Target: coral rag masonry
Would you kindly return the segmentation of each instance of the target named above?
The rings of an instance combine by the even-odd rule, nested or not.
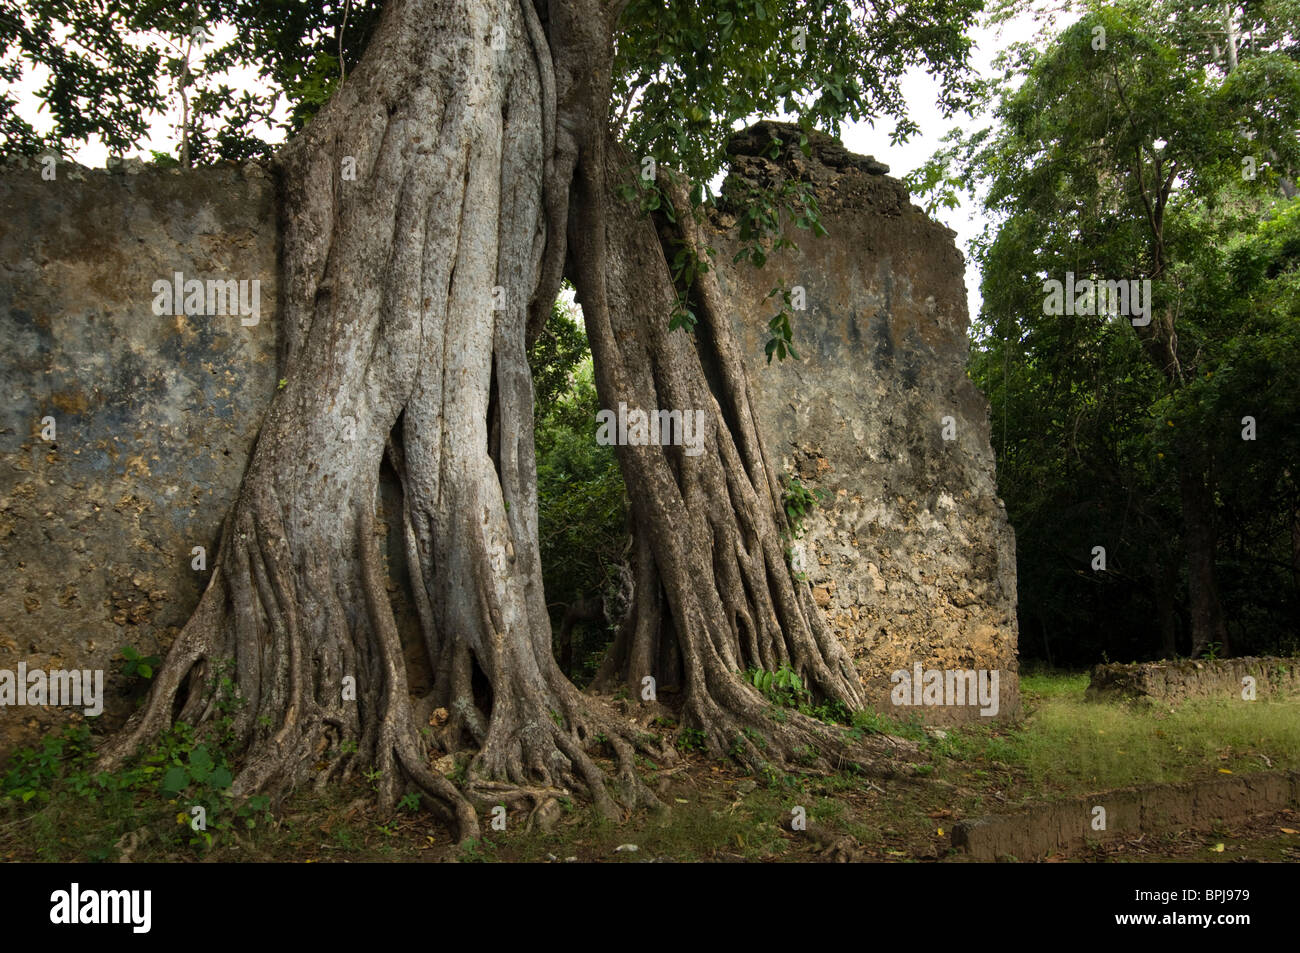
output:
[[[183,272],[175,272],[171,281],[159,280],[153,283],[152,290],[155,295],[153,309],[155,315],[220,316],[240,314],[242,326],[250,327],[260,323],[260,280],[209,279],[205,282],[194,278],[185,280]]]
[[[890,701],[892,673],[921,661],[925,669],[999,671],[998,720],[1019,715],[1015,540],[997,490],[986,400],[965,373],[968,324],[962,260],[952,232],[925,216],[883,165],[820,134],[809,135],[810,156],[803,156],[796,127],[764,122],[736,135],[730,144],[731,176],[722,188],[742,205],[721,208],[712,220],[718,279],[749,366],[756,416],[776,468],[829,497],[805,516],[805,535],[791,542],[791,562],[807,575],[815,601],[857,665],[869,703],[882,713],[899,714]],[[771,182],[788,172],[812,183],[829,235],[820,238],[789,225],[783,234],[799,248],[770,256],[761,271],[734,259],[746,185]],[[800,360],[767,363],[769,292],[777,286],[804,288],[804,308],[792,320]],[[986,720],[976,706],[927,707],[925,720],[939,724]],[[774,134],[784,142],[775,161],[770,146]]]
[[[275,192],[261,165],[222,166],[189,172],[151,168],[129,175],[60,163],[57,186],[17,160],[0,166],[0,366],[6,397],[0,409],[0,598],[0,669],[100,669],[105,673],[100,731],[115,729],[136,707],[116,657],[124,645],[161,657],[192,612],[211,574],[193,563],[196,546],[213,555],[223,519],[245,470],[262,415],[276,390],[277,290]],[[187,281],[228,275],[247,280],[247,309],[253,311],[255,279],[260,326],[247,328],[232,316],[154,315],[154,283],[166,278],[174,298],[177,272]],[[37,741],[81,710],[40,706],[0,712],[0,754]],[[240,305],[224,284],[224,306],[231,315]],[[57,429],[57,440],[44,437],[44,417]]]

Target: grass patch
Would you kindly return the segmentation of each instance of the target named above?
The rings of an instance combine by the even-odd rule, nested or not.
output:
[[[1021,776],[1010,785],[1025,797],[1083,793],[1140,784],[1200,779],[1226,773],[1300,768],[1300,700],[1189,700],[1173,708],[1085,700],[1087,673],[1040,673],[1025,676],[1020,684],[1028,718],[1019,726],[964,726],[947,730],[948,737],[930,749],[943,761],[957,762],[957,775],[968,780],[989,781],[1000,767]]]

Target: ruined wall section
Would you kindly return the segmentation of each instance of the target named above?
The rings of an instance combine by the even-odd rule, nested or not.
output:
[[[965,374],[968,320],[962,258],[951,231],[928,218],[880,162],[850,153],[830,137],[813,134],[807,157],[799,148],[796,127],[762,122],[732,139],[732,173],[722,191],[731,200],[713,220],[720,281],[756,387],[759,414],[775,466],[830,497],[806,522],[806,533],[792,546],[830,623],[852,651],[875,706],[894,715],[916,714],[929,724],[981,718],[972,707],[898,708],[890,704],[890,674],[897,670],[964,669],[999,671],[999,719],[1019,712],[1014,537],[997,491],[986,400]],[[773,251],[761,269],[732,260],[741,247],[736,223],[748,185],[769,185],[791,176],[812,183],[827,236],[789,226],[783,232],[799,249]],[[774,287],[803,288],[807,310],[793,312],[794,342],[801,359],[766,362],[767,323],[781,308],[781,297],[767,297]]]
[[[109,172],[60,162],[52,172],[40,161],[18,160],[0,167],[0,465],[0,670],[103,669],[106,695],[98,731],[114,730],[134,709],[147,686],[122,672],[121,648],[131,646],[142,656],[163,656],[209,582],[224,518],[241,484],[263,415],[284,373],[277,365],[278,220],[275,184],[266,167],[254,162],[182,172],[126,160]],[[410,599],[404,549],[397,541],[400,494],[392,472],[383,469],[376,518],[413,690],[423,690],[429,675]],[[82,718],[81,708],[0,707],[0,755],[65,721]],[[204,282],[203,307],[161,307],[155,282],[175,280]],[[207,302],[207,282],[243,282],[246,299]],[[252,282],[257,282],[256,314],[245,315],[242,305],[252,303]],[[206,568],[195,569],[194,547],[206,550]],[[55,440],[41,436],[52,417]]]
[[[18,162],[0,171],[0,440],[0,667],[104,669],[107,677],[104,723],[118,724],[135,705],[113,659],[125,644],[147,655],[162,655],[207,583],[223,517],[240,483],[263,412],[276,385],[276,232],[273,183],[257,164],[183,173],[127,163],[112,172],[59,163],[48,180],[41,164]],[[178,272],[186,278],[259,280],[261,319],[250,327],[238,316],[155,315],[153,284]],[[0,711],[0,750],[24,742],[75,711],[17,706]],[[206,547],[209,571],[191,569],[195,546]],[[42,439],[45,418],[53,418],[55,440]]]

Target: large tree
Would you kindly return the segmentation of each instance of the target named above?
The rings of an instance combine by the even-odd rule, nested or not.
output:
[[[636,774],[636,754],[672,758],[649,734],[567,681],[554,660],[539,563],[529,344],[545,324],[563,276],[571,279],[583,308],[602,404],[705,411],[706,453],[691,457],[675,446],[619,447],[619,462],[631,496],[635,587],[632,613],[601,676],[640,691],[646,676],[680,690],[682,724],[702,732],[708,749],[757,768],[844,764],[887,770],[892,741],[870,741],[796,712],[779,721],[741,671],[790,665],[818,698],[855,710],[863,704],[855,668],[784,558],[781,488],[756,423],[746,366],[730,328],[695,214],[737,121],[782,109],[833,132],[842,119],[893,116],[900,136],[910,132],[897,78],[916,63],[941,74],[946,107],[960,103],[972,0],[913,0],[899,4],[726,0],[703,4],[646,0],[388,0],[360,61],[277,158],[282,196],[281,362],[287,383],[274,397],[223,534],[212,580],[159,672],[147,703],[102,751],[105,765],[118,763],[178,719],[201,724],[214,716],[227,677],[240,698],[233,732],[245,752],[234,793],[279,792],[310,779],[323,782],[364,765],[379,768],[385,804],[413,783],[469,837],[478,831],[474,803],[533,802],[581,786],[604,812],[659,803]],[[461,786],[434,770],[415,721],[375,527],[375,497],[384,458],[398,474],[410,580],[436,682],[429,702],[451,712],[435,741],[445,750],[477,749]],[[602,745],[613,760],[613,789],[593,754]],[[807,222],[796,188],[786,205]],[[771,243],[754,234],[756,263]],[[802,134],[773,148],[799,148]]]

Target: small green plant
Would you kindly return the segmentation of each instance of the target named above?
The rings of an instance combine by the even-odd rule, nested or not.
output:
[[[54,780],[66,774],[78,774],[90,764],[93,754],[89,728],[85,724],[65,727],[62,732],[46,735],[38,748],[22,749],[14,753],[9,760],[7,773],[0,775],[0,804],[27,804],[33,801],[42,805],[50,800]]]
[[[1207,660],[1217,660],[1219,657],[1219,653],[1222,648],[1222,642],[1208,642],[1205,648],[1202,657]]]
[[[133,646],[128,645],[122,647],[119,654],[123,661],[122,674],[130,678],[137,677],[146,680],[150,680],[161,661],[157,655],[141,656]]]
[[[815,490],[809,488],[796,476],[792,476],[787,481],[782,494],[782,504],[795,538],[802,538],[804,531],[804,518],[825,501],[829,495],[826,491],[819,488]]]
[[[848,709],[838,700],[831,699],[815,705],[813,696],[800,677],[786,662],[774,673],[754,667],[743,673],[744,679],[761,691],[774,707],[769,714],[777,722],[787,721],[786,709],[794,709],[804,715],[829,723],[848,725],[852,722]]]
[[[784,707],[797,707],[808,700],[810,696],[801,678],[786,662],[775,672],[756,668],[748,670],[745,674],[745,678],[774,704]]]
[[[744,756],[747,750],[745,742],[745,736],[738,732],[730,748],[730,753],[733,758],[740,761]]]
[[[280,378],[277,385],[277,390],[283,390],[287,385],[287,378]]]
[[[419,810],[421,800],[419,793],[411,792],[405,795],[398,801],[397,808],[402,811],[410,813],[414,813]]]
[[[492,855],[496,846],[484,838],[473,838],[464,842],[461,846],[461,858],[462,862],[484,863],[492,859]]]
[[[676,740],[676,746],[679,750],[686,751],[694,750],[703,751],[707,750],[706,737],[705,733],[699,729],[684,727],[678,733]]]
[[[184,792],[194,788],[210,787],[217,790],[225,790],[233,783],[233,775],[227,766],[215,763],[206,745],[199,745],[188,752],[183,759],[179,753],[173,755],[171,764],[164,775],[161,784],[162,792],[170,797],[178,797]]]

